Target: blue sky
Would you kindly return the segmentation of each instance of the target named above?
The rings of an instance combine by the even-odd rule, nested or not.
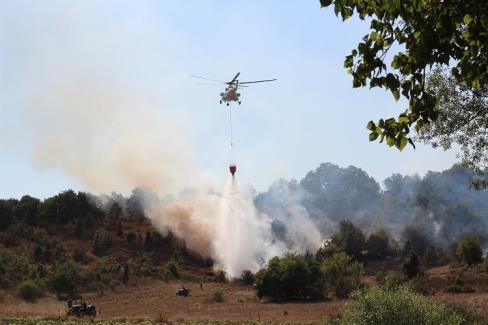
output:
[[[141,162],[157,159],[171,150],[171,164],[161,158],[160,169],[170,177],[185,179],[179,186],[193,186],[193,176],[208,179],[217,187],[228,179],[229,148],[228,111],[218,103],[219,85],[203,85],[187,75],[195,74],[226,80],[241,71],[241,80],[279,78],[275,83],[257,85],[242,91],[242,105],[234,108],[234,138],[239,178],[262,191],[278,178],[299,178],[322,162],[331,162],[343,166],[356,165],[380,181],[393,173],[412,174],[449,168],[455,161],[456,151],[445,152],[418,144],[417,151],[409,147],[401,153],[384,145],[369,142],[365,125],[371,119],[396,116],[407,106],[404,101],[397,102],[383,90],[353,89],[350,77],[342,67],[344,58],[367,31],[367,25],[353,20],[344,23],[329,9],[320,9],[318,0],[296,1],[135,1],[42,1],[5,0],[0,3],[0,142],[0,197],[20,197],[25,193],[43,198],[68,188],[98,192],[114,190],[125,192],[141,178],[129,176],[122,185],[112,180],[121,175],[119,164],[113,177],[100,184],[110,168],[111,159],[103,160],[104,153],[111,150],[115,142],[133,141],[131,148],[138,146],[139,141],[150,141],[140,150]],[[146,110],[122,109],[108,129],[102,123],[111,123],[107,117],[118,114],[117,104],[136,101],[151,104],[147,114],[156,114],[166,123],[158,127],[155,119],[141,120]],[[94,96],[104,97],[104,89],[110,89],[115,111],[97,113],[105,108]],[[69,83],[98,86],[85,88],[80,94],[72,91],[60,94]],[[174,167],[180,155],[191,165],[190,173]],[[125,123],[131,126],[132,137],[123,132]],[[76,131],[75,140],[60,141],[66,133],[67,139]],[[145,164],[127,164],[138,170],[145,168]],[[144,156],[157,146],[158,155]],[[116,155],[117,164],[128,155]],[[149,166],[147,175],[158,169]],[[97,169],[97,163],[103,164],[106,169]]]

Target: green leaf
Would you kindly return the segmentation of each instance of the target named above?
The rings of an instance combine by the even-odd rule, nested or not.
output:
[[[378,33],[375,31],[371,32],[371,33],[369,37],[371,40],[376,41],[378,38]]]
[[[472,15],[466,14],[463,19],[463,21],[465,25],[469,25],[473,19],[471,16]]]
[[[375,131],[369,134],[369,141],[374,141],[378,138],[379,134]]]
[[[373,131],[376,129],[376,126],[374,122],[373,121],[369,121],[366,127],[367,127],[368,130]]]
[[[406,116],[403,115],[403,117],[401,114],[398,120],[399,123],[409,123],[410,119]]]
[[[400,93],[399,89],[392,89],[391,91],[396,101],[398,101],[400,98]]]
[[[392,146],[395,145],[395,141],[396,142],[394,137],[389,135],[386,138],[388,146]]]
[[[332,4],[332,0],[320,0],[321,6],[322,7],[326,7]]]
[[[404,149],[408,142],[407,138],[406,137],[403,133],[400,133],[397,138],[395,144],[395,145],[401,152]]]

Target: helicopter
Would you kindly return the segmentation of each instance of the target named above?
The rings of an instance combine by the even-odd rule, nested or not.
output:
[[[270,79],[264,80],[250,81],[240,82],[238,79],[240,72],[238,72],[231,81],[226,82],[224,81],[216,80],[208,78],[195,75],[189,75],[194,78],[202,79],[227,85],[224,91],[220,93],[220,104],[225,103],[228,107],[231,102],[236,102],[240,105],[241,104],[240,93],[238,93],[238,89],[242,88],[249,87],[249,84],[255,83],[270,82],[277,80],[278,79]]]

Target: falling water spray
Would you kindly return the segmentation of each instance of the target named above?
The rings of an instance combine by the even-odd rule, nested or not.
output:
[[[213,242],[213,249],[215,258],[219,268],[225,270],[230,277],[236,277],[240,276],[243,270],[257,271],[260,266],[260,261],[267,245],[266,226],[265,222],[259,216],[254,205],[252,192],[249,187],[239,185],[236,179],[232,177],[227,184],[226,188],[221,200],[217,217],[215,238]]]

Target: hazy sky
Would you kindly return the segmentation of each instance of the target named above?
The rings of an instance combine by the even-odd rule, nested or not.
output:
[[[409,146],[403,153],[378,143],[369,143],[365,125],[371,119],[396,116],[406,107],[405,102],[395,103],[392,96],[381,90],[353,89],[350,77],[343,68],[343,59],[366,32],[367,25],[356,21],[341,22],[330,9],[320,9],[319,0],[192,1],[90,0],[42,1],[2,0],[0,7],[0,198],[19,197],[24,194],[45,197],[66,189],[101,191],[126,191],[139,179],[146,179],[160,170],[165,176],[151,180],[178,184],[162,189],[174,191],[181,185],[193,186],[193,177],[222,186],[228,177],[229,151],[228,110],[218,103],[221,87],[190,78],[190,73],[226,80],[241,71],[241,81],[259,79],[278,78],[278,82],[257,85],[242,91],[242,105],[234,107],[234,137],[238,177],[263,191],[277,178],[299,178],[322,162],[358,166],[380,181],[394,173],[412,174],[449,168],[455,161],[455,152],[445,152],[418,145],[415,151]],[[119,183],[118,178],[128,170],[131,175]],[[137,171],[147,167],[147,172],[142,177]]]

